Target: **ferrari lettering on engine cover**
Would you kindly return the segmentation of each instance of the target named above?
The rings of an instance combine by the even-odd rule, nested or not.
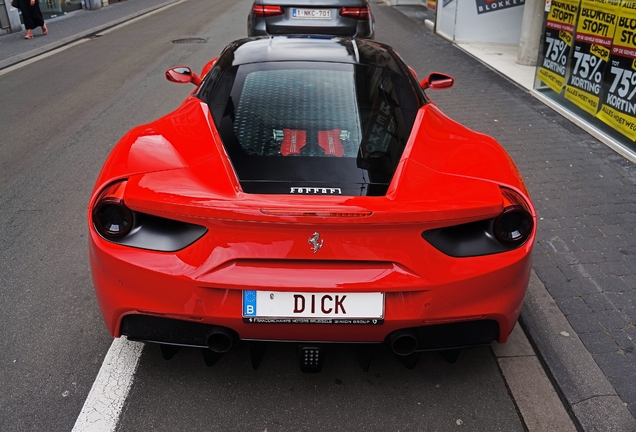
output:
[[[342,193],[341,188],[328,188],[306,187],[291,187],[290,192],[292,194],[334,194],[341,195]]]

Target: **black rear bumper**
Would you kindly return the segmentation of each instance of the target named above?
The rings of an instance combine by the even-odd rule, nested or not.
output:
[[[171,345],[191,347],[208,348],[207,339],[218,326],[207,324],[139,314],[133,314],[123,317],[121,325],[121,334],[132,340]],[[474,346],[487,345],[498,338],[499,332],[498,322],[491,320],[479,320],[424,326],[407,329],[413,331],[417,338],[417,346],[416,351],[446,350]],[[289,341],[293,342],[305,342],[303,341]]]

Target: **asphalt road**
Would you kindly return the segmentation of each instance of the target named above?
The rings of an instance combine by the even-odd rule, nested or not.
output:
[[[96,175],[113,144],[132,126],[148,122],[176,107],[193,87],[167,83],[162,72],[171,66],[188,65],[198,70],[230,41],[244,36],[249,0],[189,0],[81,43],[0,77],[0,99],[13,109],[0,117],[0,221],[0,334],[0,424],[3,431],[40,430],[71,431],[112,342],[104,327],[93,292],[88,265],[86,207]],[[331,347],[322,374],[310,375],[299,373],[291,346],[272,346],[259,371],[253,371],[244,345],[224,357],[215,367],[206,368],[197,350],[182,350],[171,362],[163,361],[156,346],[145,347],[117,428],[122,431],[133,430],[450,430],[461,426],[469,430],[498,431],[524,431],[524,426],[491,348],[465,350],[455,365],[446,363],[435,353],[423,355],[415,370],[407,370],[389,353],[379,349],[368,373],[362,373],[347,346]],[[376,4],[377,38],[392,44],[421,75],[430,72],[435,59],[421,59],[408,40],[409,34]],[[172,40],[203,37],[205,43],[175,44]]]

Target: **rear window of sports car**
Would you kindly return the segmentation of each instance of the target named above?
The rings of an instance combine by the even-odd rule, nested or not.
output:
[[[204,84],[198,95],[209,105],[218,130],[245,192],[250,193],[291,193],[307,190],[336,190],[341,194],[384,195],[401,157],[419,107],[417,99],[402,76],[388,69],[354,64],[309,62],[273,62],[241,65],[227,68],[215,82]]]

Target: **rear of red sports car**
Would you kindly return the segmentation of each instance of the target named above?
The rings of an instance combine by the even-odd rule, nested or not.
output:
[[[322,342],[386,343],[405,359],[425,350],[448,350],[506,340],[519,315],[530,275],[536,217],[525,187],[511,159],[492,138],[470,131],[449,119],[427,100],[413,76],[388,46],[352,39],[266,38],[235,43],[223,53],[196,91],[172,114],[128,133],[111,153],[99,177],[90,204],[90,260],[97,297],[109,331],[116,336],[174,346],[202,347],[219,356],[241,340],[295,342],[319,356]],[[303,370],[317,369],[306,359]]]

